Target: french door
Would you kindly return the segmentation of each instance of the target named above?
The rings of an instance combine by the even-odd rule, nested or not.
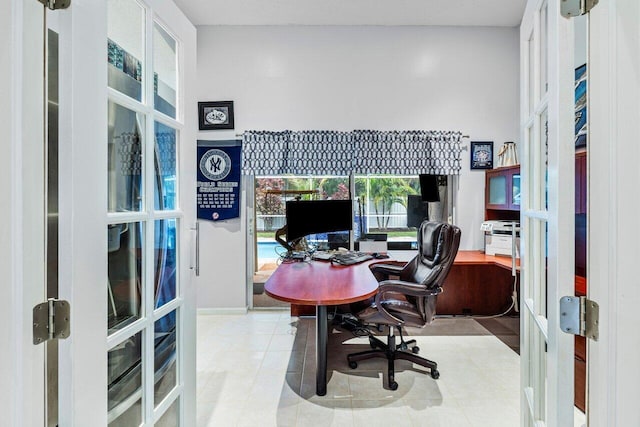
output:
[[[640,412],[637,407],[640,372],[637,368],[637,356],[640,352],[640,335],[637,330],[637,314],[640,303],[640,288],[638,284],[638,262],[640,258],[638,216],[640,209],[638,190],[640,182],[638,131],[640,84],[640,2],[633,0],[602,0],[590,11],[589,26],[589,102],[589,247],[588,296],[600,306],[600,332],[598,341],[588,340],[588,386],[587,419],[590,426],[624,427],[640,425]]]
[[[107,330],[107,421],[110,426],[147,425],[182,425],[185,417],[184,376],[188,367],[183,363],[185,322],[192,329],[192,321],[185,314],[182,288],[189,283],[187,251],[183,251],[182,234],[188,234],[193,218],[185,215],[180,199],[179,147],[183,145],[184,113],[180,79],[184,70],[180,70],[180,37],[159,17],[152,4],[139,3],[134,0],[107,0],[107,73],[108,87],[107,142],[108,174],[107,233],[108,239]]]
[[[59,297],[71,303],[71,337],[59,343],[59,426],[193,425],[195,421],[195,299],[191,273],[191,229],[195,223],[193,181],[195,157],[195,120],[185,107],[195,99],[191,84],[195,70],[195,29],[172,2],[124,0],[73,0],[69,9],[47,12],[59,30]]]
[[[522,183],[521,237],[523,274],[521,309],[521,406],[522,426],[553,426],[564,427],[573,425],[573,336],[562,333],[559,326],[559,300],[562,295],[574,295],[574,223],[573,52],[572,23],[560,15],[560,0],[528,0],[520,31],[521,59],[521,107]]]

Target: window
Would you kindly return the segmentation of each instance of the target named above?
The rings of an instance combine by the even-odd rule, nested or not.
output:
[[[285,225],[285,205],[287,200],[346,200],[350,198],[349,185],[349,178],[345,176],[340,177],[332,176],[324,177],[281,176],[277,177],[260,177],[255,179],[255,201],[257,240],[258,250],[257,254],[258,262],[268,259],[278,258],[280,246],[274,241],[275,231]],[[327,241],[327,235],[313,235],[309,240],[314,243]]]
[[[440,201],[423,203],[420,197],[420,184],[418,176],[377,175],[360,175],[355,177],[354,218],[354,235],[356,240],[364,233],[387,233],[390,249],[415,249],[416,235],[416,228],[411,226],[411,218],[422,214],[416,210],[421,210],[425,214],[419,219],[428,219],[449,222],[452,215],[452,198],[450,194],[449,176],[438,176],[438,185]],[[297,198],[304,200],[349,199],[349,177],[311,177],[276,176],[255,178],[256,223],[259,262],[264,258],[278,258],[277,246],[274,242],[274,232],[285,225],[285,202]],[[326,241],[326,236],[311,236],[311,241],[320,242]],[[418,206],[412,205],[411,196],[419,199]]]
[[[356,238],[365,233],[383,233],[387,234],[389,249],[416,249],[416,228],[412,224],[420,223],[422,219],[428,219],[448,222],[451,216],[452,209],[447,176],[438,176],[439,202],[422,202],[419,178],[415,176],[377,175],[361,175],[355,177],[355,189],[356,199],[355,203],[356,233]]]

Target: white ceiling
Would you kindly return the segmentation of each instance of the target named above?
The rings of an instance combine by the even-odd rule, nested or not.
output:
[[[174,0],[194,25],[432,25],[461,26],[504,26],[511,27],[519,25],[527,0]]]

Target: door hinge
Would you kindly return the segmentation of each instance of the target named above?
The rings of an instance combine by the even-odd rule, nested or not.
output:
[[[65,9],[69,7],[71,3],[71,0],[38,0],[38,1],[51,10]]]
[[[48,299],[47,302],[40,303],[33,308],[33,344],[36,345],[54,339],[65,339],[69,337],[70,333],[70,305],[68,301],[53,299]]]
[[[560,299],[560,328],[566,333],[583,336],[598,341],[599,335],[599,307],[597,303],[583,296],[579,297],[571,296],[565,296]]]
[[[594,6],[598,4],[599,0],[561,0],[561,13],[563,17],[568,18],[580,16],[589,13]]]

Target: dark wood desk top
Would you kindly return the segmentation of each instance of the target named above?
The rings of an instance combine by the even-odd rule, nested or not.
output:
[[[512,265],[512,261],[511,257],[488,255],[486,255],[483,251],[459,250],[453,265],[490,265],[492,264],[511,271]],[[520,260],[516,259],[516,266],[519,271]]]
[[[377,260],[373,260],[350,266],[339,266],[326,262],[319,261],[286,263],[281,264],[265,284],[265,290],[266,294],[279,300],[302,305],[334,305],[345,304],[363,300],[375,295],[379,286],[368,266]]]

